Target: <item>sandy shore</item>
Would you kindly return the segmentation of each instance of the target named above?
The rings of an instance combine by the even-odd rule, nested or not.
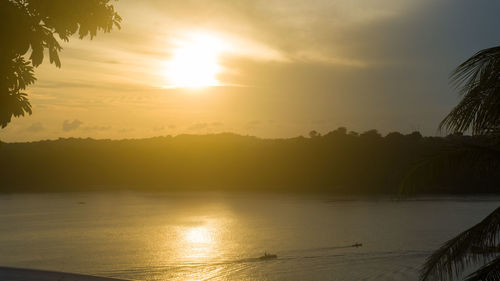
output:
[[[125,281],[122,279],[109,278],[101,277],[68,273],[49,271],[38,270],[17,268],[4,267],[0,267],[0,280],[19,281]]]

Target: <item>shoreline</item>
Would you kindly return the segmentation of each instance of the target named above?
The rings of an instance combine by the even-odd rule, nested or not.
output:
[[[73,281],[134,281],[127,279],[121,279],[106,277],[101,277],[97,276],[63,272],[43,270],[22,268],[8,267],[0,266],[0,280],[21,281],[30,281],[34,280],[41,281],[52,281],[56,280]]]

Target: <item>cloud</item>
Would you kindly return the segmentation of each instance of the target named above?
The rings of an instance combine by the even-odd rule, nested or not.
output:
[[[215,121],[217,122],[202,122],[193,124],[187,128],[189,129],[187,130],[194,131],[199,131],[204,129],[211,130],[209,129],[214,129],[222,127],[224,124],[225,123]]]
[[[207,123],[196,123],[188,127],[188,130],[192,130],[192,131],[205,129],[206,127],[207,129],[208,125]]]
[[[87,126],[82,128],[83,130],[88,131],[108,131],[112,129],[112,127],[110,126],[101,126],[96,125],[92,126]]]
[[[35,133],[38,132],[45,130],[44,126],[39,122],[35,122],[37,123],[34,123],[30,126],[25,129],[26,131]]]
[[[133,128],[123,128],[117,131],[120,133],[129,133],[135,131],[135,129]]]
[[[176,128],[176,125],[171,124],[169,125],[164,125],[156,126],[151,129],[154,131],[164,131],[168,129],[172,130]]]
[[[245,128],[248,129],[254,129],[262,125],[262,121],[260,120],[253,120],[251,121],[250,121],[245,124]]]
[[[77,119],[74,120],[70,122],[69,120],[64,120],[63,124],[62,125],[62,130],[66,132],[72,131],[77,129],[84,123]]]
[[[153,127],[153,131],[163,131],[165,128],[163,125],[161,126]]]
[[[88,129],[88,135],[99,136],[100,130],[87,124],[99,124],[104,120],[115,128],[107,133],[111,137],[121,137],[135,128],[135,136],[148,136],[155,125],[167,132],[172,128],[177,133],[227,130],[233,126],[240,131],[268,137],[294,136],[321,125],[312,121],[326,120],[325,127],[347,126],[350,130],[365,131],[376,127],[383,132],[415,128],[415,123],[427,134],[435,134],[437,125],[458,100],[448,85],[448,75],[458,64],[478,50],[498,44],[500,19],[497,15],[500,2],[485,0],[474,1],[466,0],[368,0],[364,1],[298,0],[146,0],[142,1],[118,1],[115,6],[128,22],[121,31],[117,30],[93,40],[72,40],[64,45],[62,70],[45,63],[37,71],[38,82],[28,91],[36,113],[20,130],[24,130],[33,122],[41,121],[47,128],[43,135],[56,138],[62,133],[49,130],[54,125],[48,120],[60,120],[61,116],[77,116],[86,122],[70,119],[63,126],[64,132]],[[224,69],[219,78],[224,84],[247,85],[252,87],[216,87],[202,90],[203,94],[195,95],[185,90],[167,90],[160,87],[164,83],[163,64],[170,56],[179,32],[188,33],[193,30],[207,31],[228,39],[233,49],[233,43],[244,45],[237,53],[221,54],[220,62]],[[261,46],[277,52],[288,60],[262,60],[257,54]],[[3,133],[6,139],[22,139],[18,129]],[[205,120],[221,120],[230,126],[217,126]],[[171,127],[159,120],[175,120],[177,128]],[[40,126],[33,125],[32,131],[40,130]],[[37,134],[24,134],[35,139]]]

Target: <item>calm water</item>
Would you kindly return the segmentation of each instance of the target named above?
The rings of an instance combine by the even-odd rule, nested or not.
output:
[[[248,194],[207,194],[78,193],[74,194],[26,194],[0,195],[0,265],[63,271],[142,280],[416,280],[417,270],[429,253],[447,239],[477,222],[500,205],[499,198],[440,198],[405,201],[379,200],[346,200],[315,196]],[[257,259],[265,250],[280,255],[278,260],[261,261]],[[362,248],[348,247],[356,242],[364,243]]]

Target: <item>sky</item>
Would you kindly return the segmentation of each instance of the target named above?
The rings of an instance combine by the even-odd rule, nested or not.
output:
[[[229,132],[266,138],[280,138],[307,135],[310,130],[326,133],[341,126],[357,132],[376,129],[383,134],[394,131],[408,133],[417,130],[426,135],[439,135],[438,124],[459,100],[457,92],[449,83],[449,75],[456,66],[479,50],[500,44],[500,2],[491,0],[337,0],[252,0],[121,0],[113,4],[123,20],[121,29],[89,39],[80,40],[76,37],[62,43],[61,68],[57,68],[46,60],[36,70],[37,83],[28,90],[33,109],[32,116],[14,119],[7,128],[0,130],[0,140],[11,142],[77,137],[122,139],[184,134],[199,134]]]

